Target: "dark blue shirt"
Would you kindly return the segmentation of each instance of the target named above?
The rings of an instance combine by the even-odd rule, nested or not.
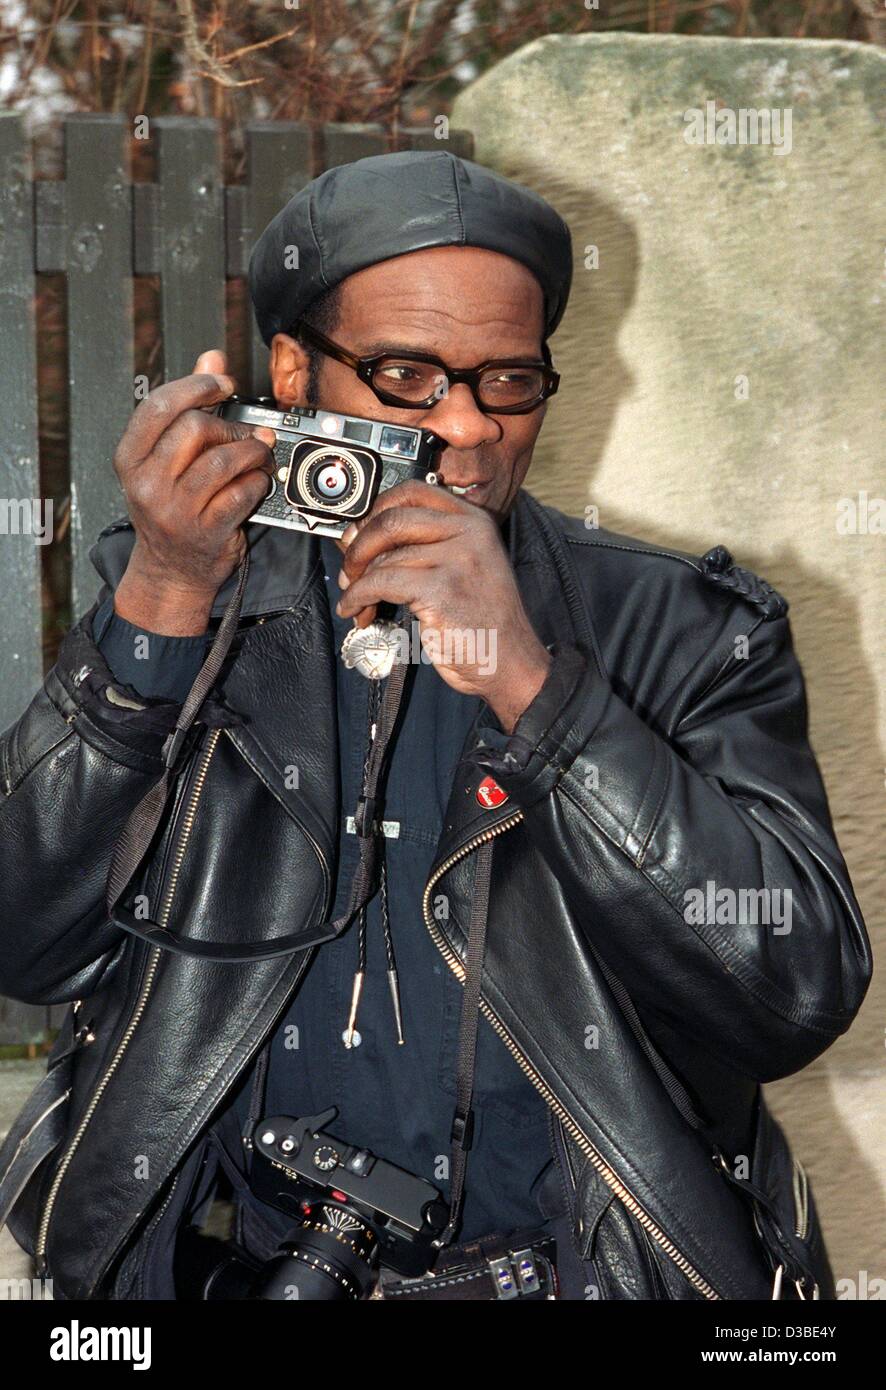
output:
[[[329,1129],[344,1141],[359,1144],[435,1184],[448,1198],[448,1172],[462,988],[432,941],[422,916],[422,899],[442,827],[454,770],[468,732],[487,710],[482,701],[452,691],[429,664],[421,663],[415,674],[407,713],[392,754],[383,817],[398,824],[398,835],[386,838],[389,919],[399,977],[405,1043],[398,1045],[389,985],[378,894],[367,908],[367,965],[357,1022],[360,1044],[349,1049],[343,1043],[358,955],[357,922],[341,937],[320,947],[314,961],[271,1042],[264,1112],[309,1115],[335,1104],[340,1114]],[[475,1083],[475,1138],[469,1157],[461,1239],[538,1224],[542,1218],[530,1188],[550,1159],[546,1105],[501,1040],[480,1016]],[[136,629],[115,615],[109,599],[96,617],[97,644],[117,677],[143,694],[183,699],[203,658],[207,638],[150,638],[150,661],[133,659]],[[365,749],[370,682],[337,662],[342,822],[333,917],[344,912],[357,856],[357,837],[344,828],[359,793]],[[333,540],[321,540],[337,647],[353,624],[335,614],[341,556]],[[251,1086],[245,1085],[233,1103],[240,1130],[244,1128]],[[288,1218],[266,1213],[284,1231]]]

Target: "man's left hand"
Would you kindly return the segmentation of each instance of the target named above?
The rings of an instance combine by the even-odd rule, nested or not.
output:
[[[361,628],[373,620],[378,602],[406,605],[419,622],[423,647],[443,680],[458,692],[483,698],[509,734],[543,684],[551,667],[551,657],[531,627],[495,518],[476,505],[428,483],[409,481],[381,493],[368,516],[350,526],[338,544],[344,551],[340,615],[355,617]]]

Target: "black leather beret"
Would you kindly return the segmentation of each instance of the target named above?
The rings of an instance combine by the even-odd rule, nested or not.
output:
[[[298,192],[271,221],[254,246],[249,263],[249,284],[259,331],[268,346],[275,332],[289,332],[306,307],[326,290],[365,267],[402,254],[435,246],[468,245],[503,253],[525,264],[540,282],[544,293],[546,334],[552,333],[565,311],[572,275],[571,239],[566,223],[542,196],[486,168],[443,151],[405,151],[362,159],[329,169]]]

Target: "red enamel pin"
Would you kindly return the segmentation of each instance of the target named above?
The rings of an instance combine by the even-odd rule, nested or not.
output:
[[[501,788],[491,776],[486,776],[477,787],[476,798],[479,804],[486,809],[493,809],[498,807],[508,800],[509,794]]]

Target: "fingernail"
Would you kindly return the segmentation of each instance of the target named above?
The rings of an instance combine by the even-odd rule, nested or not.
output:
[[[350,580],[343,569],[341,569],[337,577],[338,586],[342,590],[346,590],[349,586],[351,581]]]
[[[276,434],[274,430],[266,427],[256,427],[253,432],[256,437],[271,447],[276,443]]]
[[[336,604],[336,612],[339,616],[343,616],[342,611],[342,604],[339,600]]]
[[[224,391],[227,395],[233,394],[235,384],[233,378],[222,374],[215,374],[220,389]]]
[[[354,523],[350,523],[342,534],[341,539],[344,544],[348,545],[351,543],[358,533],[358,528]]]

